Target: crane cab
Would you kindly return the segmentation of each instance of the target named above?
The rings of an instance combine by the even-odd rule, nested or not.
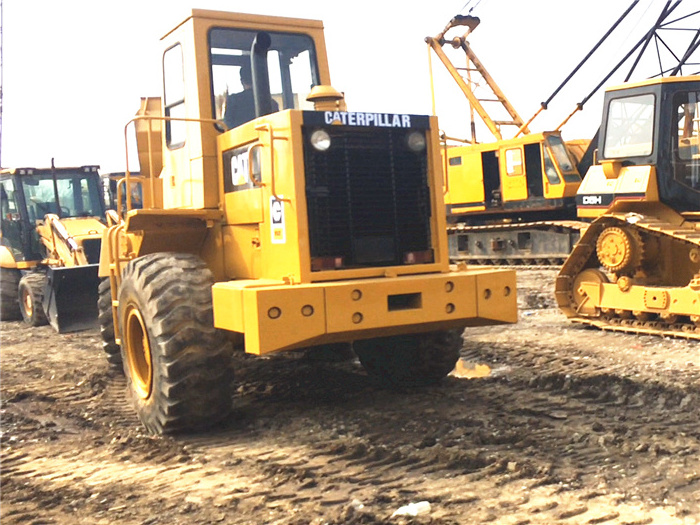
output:
[[[521,214],[535,220],[538,215],[545,214],[550,218],[559,210],[563,216],[575,206],[573,200],[581,180],[575,162],[558,132],[547,132],[530,134],[493,143],[459,146],[447,148],[444,154],[446,158],[446,196],[447,214],[457,220],[470,221],[470,215],[476,215],[485,221]]]

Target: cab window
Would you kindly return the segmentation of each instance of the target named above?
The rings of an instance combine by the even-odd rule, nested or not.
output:
[[[209,36],[212,90],[214,114],[213,118],[223,120],[229,129],[242,124],[255,118],[255,109],[252,88],[251,51],[252,45],[258,33],[254,31],[224,28],[211,29]],[[313,105],[305,100],[313,87],[319,83],[319,77],[314,42],[309,36],[300,34],[269,32],[271,44],[267,53],[267,61],[271,95],[270,106],[273,112],[285,109],[313,109]]]
[[[522,175],[523,173],[523,167],[522,150],[519,148],[512,149],[508,149],[505,151],[506,165],[506,169],[507,175],[511,176]]]
[[[559,135],[549,135],[546,139],[546,150],[548,150],[558,166],[563,177],[566,182],[580,182],[581,178],[573,161],[562,139]],[[551,162],[550,156],[546,152],[545,159]],[[550,179],[549,172],[548,179]]]
[[[653,150],[654,128],[654,114],[655,98],[653,94],[639,95],[614,99],[609,103],[604,140],[603,156],[610,159],[646,156],[651,155]]]
[[[677,93],[674,97],[674,113],[677,124],[673,147],[674,173],[676,179],[682,184],[696,190],[700,190],[700,92],[691,92]]]
[[[548,148],[543,148],[544,152],[544,170],[547,180],[551,185],[555,185],[561,182],[551,155]]]
[[[0,219],[0,241],[2,245],[8,248],[16,260],[21,259],[22,246],[21,239],[21,228],[19,210],[15,188],[12,179],[0,181],[0,208],[1,212]]]
[[[175,149],[184,145],[186,136],[186,122],[178,119],[186,117],[185,108],[185,94],[183,61],[181,45],[177,44],[165,51],[163,58],[164,96],[164,113],[166,117],[170,117],[176,120],[167,120],[165,124],[166,136],[166,143],[169,149]]]
[[[27,210],[30,221],[43,220],[45,215],[50,213],[59,215],[61,217],[102,216],[104,212],[100,184],[97,176],[84,175],[80,173],[56,174],[54,186],[54,179],[51,175],[43,174],[26,175],[21,178],[24,195],[27,203]]]
[[[2,214],[2,218],[10,220],[14,218],[18,213],[18,208],[16,200],[14,184],[10,178],[6,180],[0,181],[0,207]]]

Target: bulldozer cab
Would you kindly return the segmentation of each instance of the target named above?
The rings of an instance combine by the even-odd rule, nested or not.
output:
[[[671,77],[612,88],[606,91],[598,152],[599,164],[590,169],[578,193],[577,200],[580,217],[596,217],[618,202],[631,201],[660,202],[680,212],[700,211],[700,156],[698,147],[700,130],[698,115],[700,99],[700,76],[688,77]]]

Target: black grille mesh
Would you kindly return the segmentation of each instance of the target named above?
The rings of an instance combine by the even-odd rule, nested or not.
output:
[[[309,138],[314,128],[304,128],[305,169],[311,257],[344,257],[345,267],[383,266],[403,264],[404,253],[431,250],[430,227],[430,201],[427,180],[427,155],[425,150],[418,153],[409,150],[406,144],[407,129],[356,128],[329,126],[326,130],[331,137],[331,147],[326,152],[319,152],[310,145]]]

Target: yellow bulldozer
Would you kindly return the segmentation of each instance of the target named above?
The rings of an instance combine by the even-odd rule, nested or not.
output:
[[[0,314],[3,320],[22,318],[28,325],[37,326],[49,323],[60,333],[81,330],[96,326],[97,312],[98,265],[102,235],[105,228],[105,208],[97,166],[52,168],[29,168],[7,169],[0,171],[0,204],[2,215],[0,219],[0,279],[1,289]]]
[[[135,210],[128,202],[124,220],[105,231],[100,260],[100,276],[109,278],[110,288],[102,290],[100,319],[114,321],[102,331],[111,363],[121,359],[139,419],[150,432],[167,433],[197,429],[221,420],[231,409],[231,350],[236,345],[255,355],[313,347],[320,350],[351,346],[369,375],[381,384],[407,387],[435,383],[449,373],[458,359],[464,327],[515,322],[517,317],[515,273],[507,270],[449,268],[437,119],[421,115],[347,111],[343,95],[331,87],[322,23],[317,21],[200,10],[195,9],[162,38],[163,99],[144,99],[135,121],[144,207]],[[130,187],[130,170],[126,167],[125,186]]]
[[[596,164],[589,169],[578,192],[579,216],[594,220],[562,268],[556,283],[556,299],[563,312],[572,320],[608,329],[700,339],[700,76],[671,76],[612,88],[606,91]]]

